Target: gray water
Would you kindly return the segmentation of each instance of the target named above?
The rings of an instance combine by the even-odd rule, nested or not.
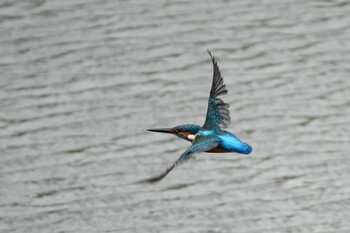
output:
[[[103,0],[11,1],[1,0],[0,8],[0,232],[51,232],[213,232],[274,233],[289,232],[346,233],[350,232],[350,20],[350,1],[283,1],[277,0],[255,1],[113,1]],[[232,123],[228,129],[253,146],[252,156],[233,154],[197,154],[195,159],[174,169],[164,180],[155,184],[137,183],[142,179],[158,174],[175,161],[190,144],[173,136],[148,132],[146,128],[169,127],[184,123],[203,124],[212,75],[212,67],[207,48],[216,56],[229,92],[223,99],[230,104]]]

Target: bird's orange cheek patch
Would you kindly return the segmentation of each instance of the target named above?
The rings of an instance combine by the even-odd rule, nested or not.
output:
[[[188,138],[188,136],[190,133],[185,132],[181,132],[180,134],[185,137]]]

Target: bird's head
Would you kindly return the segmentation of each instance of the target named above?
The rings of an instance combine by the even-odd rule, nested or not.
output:
[[[176,126],[172,128],[164,128],[152,129],[148,129],[148,131],[164,133],[169,133],[177,136],[185,140],[192,141],[195,139],[195,136],[200,129],[201,127],[198,125],[188,124],[184,124],[182,125]]]

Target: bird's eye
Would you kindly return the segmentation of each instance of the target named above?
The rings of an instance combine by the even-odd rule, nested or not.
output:
[[[173,128],[170,130],[174,133],[178,134],[179,132],[179,130],[175,128]]]

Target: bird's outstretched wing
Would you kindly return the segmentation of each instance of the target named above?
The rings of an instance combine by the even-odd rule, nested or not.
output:
[[[213,77],[211,89],[208,102],[208,106],[206,118],[203,128],[208,129],[213,129],[221,127],[222,128],[226,128],[231,121],[229,109],[229,104],[225,103],[219,96],[227,94],[226,86],[223,81],[223,77],[222,77],[218,66],[216,60],[214,56],[213,57],[211,53],[208,49],[208,52],[211,57],[213,65]]]
[[[146,182],[155,182],[159,181],[163,178],[171,171],[177,166],[186,161],[190,159],[192,154],[195,153],[209,150],[218,146],[220,140],[218,137],[212,136],[207,136],[209,137],[204,137],[196,139],[193,143],[179,158],[173,165],[167,168],[164,172],[157,176],[147,179]]]

